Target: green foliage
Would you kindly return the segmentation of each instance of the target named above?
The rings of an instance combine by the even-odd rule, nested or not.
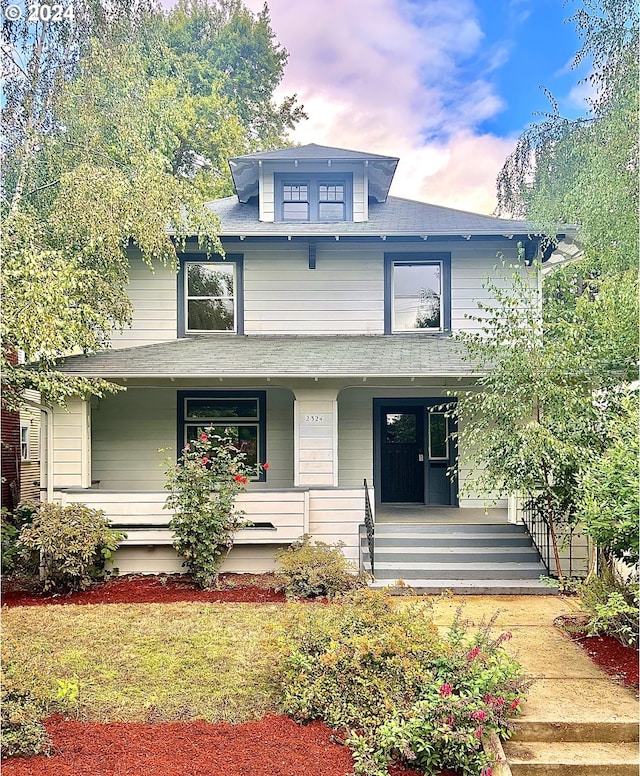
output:
[[[170,491],[164,507],[173,511],[170,527],[174,533],[174,547],[185,559],[184,564],[195,580],[202,588],[210,588],[216,583],[220,567],[233,545],[235,531],[248,524],[243,513],[234,506],[236,494],[244,490],[249,478],[265,466],[260,464],[251,472],[246,462],[247,454],[230,437],[217,435],[213,426],[202,430],[198,438],[189,442],[182,451],[177,464],[168,459],[165,488]]]
[[[520,666],[505,654],[502,645],[511,635],[491,636],[492,621],[469,633],[459,611],[449,632],[442,639],[432,621],[428,602],[393,605],[384,594],[367,591],[353,593],[327,608],[298,607],[281,638],[284,656],[281,666],[284,709],[299,720],[322,719],[334,727],[348,729],[357,773],[382,776],[394,758],[434,775],[448,767],[466,774],[476,774],[489,763],[480,743],[483,733],[490,730],[507,737],[512,729],[510,718],[518,714],[527,688]]]
[[[581,586],[579,593],[581,600],[590,613],[587,629],[589,635],[607,634],[624,644],[637,647],[639,642],[639,612],[638,585],[621,581],[615,572],[605,567],[600,573]]]
[[[232,193],[227,158],[248,151],[257,140],[281,146],[287,132],[303,115],[290,97],[278,108],[271,98],[281,79],[287,55],[274,41],[266,9],[254,16],[237,0],[223,0],[214,7],[202,2],[184,3],[167,16],[150,2],[77,0],[74,4],[74,20],[34,26],[24,19],[4,22],[3,69],[8,75],[2,106],[4,136],[2,149],[4,249],[1,280],[4,305],[2,321],[2,398],[4,406],[17,408],[24,388],[40,390],[44,401],[63,403],[69,395],[99,395],[120,389],[104,380],[68,376],[56,370],[57,359],[78,350],[87,353],[107,347],[113,330],[129,325],[132,311],[127,295],[129,254],[133,251],[150,267],[174,265],[187,234],[196,236],[203,249],[223,253],[216,231],[218,222],[202,201]],[[12,364],[6,356],[13,350],[24,350],[29,367]]]
[[[276,557],[279,567],[276,580],[287,596],[309,598],[320,596],[332,597],[358,586],[361,582],[356,574],[357,570],[355,564],[346,560],[342,551],[343,543],[339,542],[333,546],[317,540],[311,544],[310,535],[306,534],[289,546],[278,551]]]
[[[0,714],[1,722],[1,753],[3,758],[16,755],[25,756],[36,754],[43,750],[47,744],[47,736],[42,720],[46,714],[47,704],[35,671],[28,662],[23,660],[18,642],[12,637],[5,634],[2,640],[2,670]]]
[[[94,510],[81,503],[70,504],[65,507],[52,503],[37,504],[32,522],[22,528],[18,543],[23,554],[28,558],[35,552],[39,554],[41,579],[45,591],[68,591],[83,590],[109,575],[105,567],[125,535],[110,528],[108,520],[101,510]]]
[[[610,424],[607,445],[602,454],[593,460],[585,470],[580,483],[578,516],[584,523],[584,532],[592,537],[608,560],[621,560],[630,565],[637,565],[640,558],[638,519],[640,512],[640,486],[638,466],[640,455],[638,432],[638,392],[632,392],[622,398],[621,403],[622,414]]]
[[[3,575],[7,576],[17,572],[30,574],[36,571],[38,563],[36,558],[27,559],[22,555],[18,542],[21,529],[27,524],[31,523],[36,506],[35,504],[21,502],[11,514],[6,508],[2,508],[0,527],[1,547],[2,551],[1,560]]]

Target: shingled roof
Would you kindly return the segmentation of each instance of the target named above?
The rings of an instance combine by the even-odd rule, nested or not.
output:
[[[222,237],[291,237],[295,236],[340,237],[433,237],[501,236],[525,236],[531,233],[531,225],[526,222],[483,215],[396,197],[388,197],[385,203],[369,203],[369,221],[359,222],[311,223],[265,222],[259,221],[259,212],[257,203],[240,203],[235,196],[207,202],[206,207],[217,215],[221,222],[220,233]]]
[[[225,377],[244,378],[289,377],[449,377],[472,376],[472,365],[463,358],[463,347],[450,336],[409,334],[405,335],[342,335],[308,336],[258,335],[241,337],[220,335],[197,336],[133,348],[103,351],[89,356],[75,356],[66,358],[58,369],[66,374],[88,377],[117,378],[156,377],[178,378]]]

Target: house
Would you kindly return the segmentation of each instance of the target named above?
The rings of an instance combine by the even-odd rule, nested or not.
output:
[[[375,512],[378,519],[377,539],[407,523],[414,530],[377,560],[378,573],[394,579],[408,575],[406,547],[420,545],[419,532],[463,523],[495,533],[483,541],[494,546],[513,527],[506,494],[460,495],[466,474],[465,451],[454,449],[452,423],[440,406],[450,390],[473,384],[472,370],[451,333],[472,325],[465,317],[483,297],[482,280],[492,273],[501,253],[535,283],[539,280],[531,262],[540,252],[540,241],[523,222],[480,215],[388,196],[398,158],[312,145],[237,157],[229,160],[236,195],[206,204],[218,216],[225,256],[206,256],[191,239],[180,257],[178,274],[167,268],[151,273],[132,250],[129,292],[134,306],[133,326],[114,335],[111,350],[66,359],[61,369],[70,374],[105,378],[126,386],[126,391],[99,399],[70,401],[67,410],[53,409],[48,490],[60,502],[80,501],[101,509],[129,534],[115,561],[122,572],[170,572],[182,568],[167,531],[162,448],[178,450],[205,425],[230,428],[255,463],[269,461],[269,472],[257,473],[238,501],[254,525],[239,532],[224,571],[272,570],[275,550],[305,533],[325,542],[343,541],[346,556],[366,563],[368,550],[363,526]],[[535,552],[519,554],[507,544],[499,556],[522,564],[535,563],[535,579],[543,572]],[[481,575],[475,551],[450,575]],[[452,465],[458,469],[454,480],[446,475]]]

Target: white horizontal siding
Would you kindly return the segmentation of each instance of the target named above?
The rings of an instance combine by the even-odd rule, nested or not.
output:
[[[156,267],[153,272],[142,260],[137,252],[132,251],[130,257],[129,285],[127,291],[133,306],[132,325],[112,335],[111,342],[113,348],[126,348],[172,340],[177,337],[177,275],[170,267]]]
[[[160,574],[185,573],[185,569],[182,564],[183,560],[171,546],[123,546],[118,549],[114,556],[113,567],[117,568],[120,574],[136,573],[141,574]],[[234,546],[220,568],[223,573],[263,573],[272,572],[275,567],[275,554],[279,548],[278,546]]]
[[[351,489],[333,489],[317,490],[311,489],[309,493],[309,532],[314,539],[331,544],[338,542],[344,542],[342,550],[347,559],[353,561],[357,565],[359,561],[359,527],[364,521],[364,492],[361,487]]]
[[[90,434],[88,405],[84,401],[77,399],[69,399],[65,409],[55,407],[53,417],[53,454],[54,458],[53,471],[53,484],[55,488],[70,487],[89,487],[91,478],[90,465]]]
[[[130,387],[127,391],[113,396],[107,396],[94,403],[92,414],[93,436],[92,479],[100,483],[99,488],[109,490],[163,489],[165,480],[164,460],[175,457],[177,438],[177,389],[168,387]],[[293,483],[293,396],[289,391],[279,388],[267,388],[267,445],[266,456],[270,466],[267,478],[267,487],[276,488],[292,487]],[[75,448],[76,444],[74,429],[69,429],[69,444]],[[262,483],[249,486],[265,488]],[[158,452],[160,448],[168,449],[165,453]]]
[[[384,299],[383,272],[381,256],[372,255],[366,246],[355,247],[322,243],[317,246],[315,270],[309,270],[307,245],[283,244],[248,245],[245,254],[245,333],[282,334],[298,334],[381,333],[384,326]]]

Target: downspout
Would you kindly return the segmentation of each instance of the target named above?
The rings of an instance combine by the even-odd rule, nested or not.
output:
[[[49,503],[53,502],[54,483],[53,478],[53,467],[54,463],[53,448],[53,416],[52,409],[42,404],[29,399],[23,398],[23,402],[39,410],[44,413],[47,419],[47,433],[45,457],[45,464],[47,485],[46,496],[46,502]],[[42,473],[42,463],[41,465],[41,475]]]

